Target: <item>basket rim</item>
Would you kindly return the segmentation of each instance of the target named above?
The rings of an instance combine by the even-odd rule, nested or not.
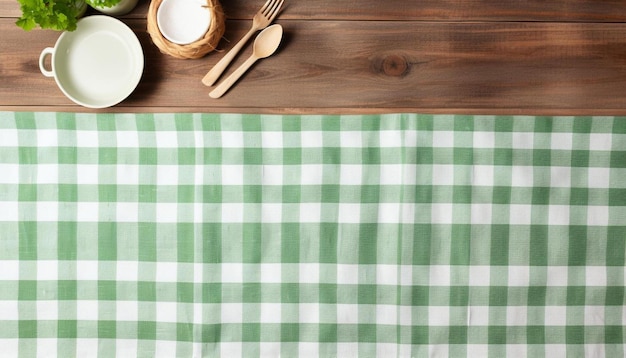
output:
[[[210,13],[211,21],[209,29],[203,37],[191,43],[182,45],[174,43],[165,38],[159,29],[156,18],[158,9],[163,0],[151,0],[148,11],[147,18],[147,30],[153,42],[159,49],[163,53],[180,58],[199,58],[216,49],[225,31],[225,17],[221,5],[218,0],[205,0]]]

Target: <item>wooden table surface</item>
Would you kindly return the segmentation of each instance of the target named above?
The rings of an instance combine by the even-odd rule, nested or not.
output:
[[[284,27],[285,37],[276,55],[257,63],[221,100],[208,97],[210,89],[200,82],[204,75],[225,53],[213,52],[199,60],[181,60],[160,53],[146,32],[147,0],[142,0],[134,11],[121,19],[137,33],[145,55],[145,68],[140,84],[130,97],[115,107],[99,110],[91,110],[75,105],[60,92],[53,79],[44,77],[37,68],[39,55],[43,48],[53,46],[60,33],[48,30],[23,31],[14,24],[20,12],[17,0],[0,0],[0,110],[98,112],[230,112],[253,113],[376,113],[391,112],[558,115],[626,115],[626,1],[620,0],[385,0],[286,0],[285,8],[276,21]],[[249,28],[252,17],[265,0],[221,0],[227,19],[226,32],[219,48],[228,51]],[[252,47],[251,40],[222,78],[232,71],[250,55]]]

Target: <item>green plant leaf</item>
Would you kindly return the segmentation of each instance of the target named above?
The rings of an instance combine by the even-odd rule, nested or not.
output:
[[[16,21],[16,25],[27,31],[29,31],[33,29],[37,24],[32,18],[20,18]]]
[[[65,30],[70,31],[75,31],[82,0],[17,0],[20,4],[22,12],[22,16],[16,21],[16,25],[28,31],[38,26],[44,29],[51,29],[61,31]]]
[[[121,0],[86,0],[86,1],[89,5],[93,7],[108,8],[118,4]]]

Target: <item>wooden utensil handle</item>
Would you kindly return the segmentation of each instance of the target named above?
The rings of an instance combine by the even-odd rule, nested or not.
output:
[[[223,58],[206,74],[202,80],[202,83],[207,86],[212,86],[217,80],[227,67],[241,49],[254,33],[257,30],[253,26],[244,36]]]
[[[254,63],[259,59],[253,55],[250,57],[238,68],[212,91],[208,94],[212,98],[218,98],[222,96]]]

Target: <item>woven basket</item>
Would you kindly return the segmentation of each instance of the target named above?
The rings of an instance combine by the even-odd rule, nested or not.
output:
[[[210,27],[204,37],[190,44],[182,45],[173,43],[162,36],[157,24],[157,12],[162,0],[151,0],[148,11],[147,20],[147,30],[154,44],[159,48],[162,53],[167,54],[180,59],[196,59],[204,56],[211,51],[215,50],[225,31],[225,17],[221,5],[218,0],[207,0],[207,6],[211,14],[211,20]]]

